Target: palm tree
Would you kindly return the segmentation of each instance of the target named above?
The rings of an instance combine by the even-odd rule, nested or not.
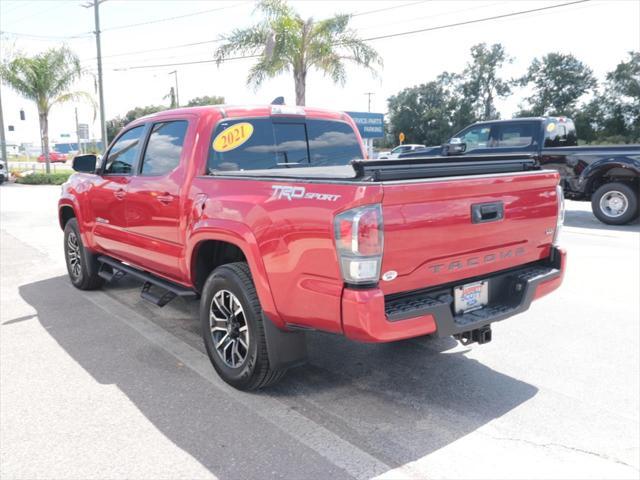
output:
[[[337,15],[329,19],[316,21],[311,18],[304,20],[283,0],[262,0],[256,8],[264,14],[265,19],[252,27],[234,30],[230,35],[222,38],[227,41],[216,50],[215,57],[218,65],[233,54],[248,55],[258,55],[258,61],[250,70],[246,83],[256,88],[267,78],[272,78],[284,72],[293,72],[297,105],[305,105],[306,81],[309,70],[313,68],[326,74],[336,83],[344,84],[346,77],[345,62],[349,61],[374,71],[373,64],[382,64],[379,54],[363,41],[359,39],[354,31],[348,27],[350,15]]]
[[[46,172],[50,174],[48,125],[48,116],[51,109],[54,105],[82,98],[89,98],[93,104],[90,94],[83,92],[69,92],[68,90],[82,74],[79,58],[71,50],[64,46],[59,48],[53,48],[32,57],[19,55],[0,66],[0,76],[5,83],[26,98],[32,100],[37,104],[41,136],[41,143],[46,162]]]

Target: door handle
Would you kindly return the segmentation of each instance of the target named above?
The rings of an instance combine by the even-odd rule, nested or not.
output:
[[[116,190],[114,193],[114,195],[117,199],[122,200],[126,196],[126,192],[123,188]]]
[[[173,201],[173,196],[167,193],[164,194],[156,196],[156,199],[161,203],[166,205]]]
[[[501,202],[493,202],[489,203],[486,203],[471,205],[472,223],[484,223],[502,220],[504,217],[504,204]]]

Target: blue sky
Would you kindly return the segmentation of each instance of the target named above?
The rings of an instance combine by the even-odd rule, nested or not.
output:
[[[333,84],[319,73],[313,71],[308,78],[307,104],[341,110],[367,110],[367,92],[373,92],[372,110],[386,112],[386,98],[404,88],[431,80],[444,70],[461,71],[468,59],[470,46],[479,42],[502,43],[514,61],[504,69],[506,77],[520,76],[534,57],[553,51],[572,53],[589,65],[600,79],[631,51],[640,49],[640,0],[594,1],[521,16],[370,42],[384,58],[384,66],[375,78],[359,68],[349,68],[347,83],[343,86]],[[287,75],[268,81],[257,92],[247,87],[244,82],[252,60],[229,62],[218,68],[215,63],[136,69],[130,67],[212,59],[216,45],[213,41],[233,28],[244,27],[256,21],[253,2],[168,0],[108,0],[101,5],[105,78],[105,99],[107,119],[137,106],[163,103],[174,78],[168,72],[178,69],[180,101],[203,95],[223,95],[232,104],[265,103],[282,94],[292,104],[294,97],[292,79]],[[290,2],[304,17],[325,18],[336,13],[356,13],[351,24],[364,38],[419,29],[564,3],[560,1],[498,1],[492,0],[428,1],[330,1],[307,0]],[[81,7],[83,0],[0,0],[0,24],[3,60],[16,51],[32,53],[65,43],[78,53],[87,72],[95,72],[95,41],[93,35],[93,10]],[[18,126],[7,141],[38,143],[37,115],[34,105],[1,86],[6,123]],[[73,105],[52,110],[50,121],[53,138],[73,130]],[[507,118],[517,109],[518,99],[527,93],[517,91],[513,98],[499,103],[501,114]],[[97,134],[99,128],[88,105],[79,105],[80,120],[91,124],[91,129]],[[77,87],[93,93],[94,79],[89,74]],[[27,113],[27,122],[20,122],[17,115],[22,107]],[[178,48],[174,46],[200,42],[209,42]]]

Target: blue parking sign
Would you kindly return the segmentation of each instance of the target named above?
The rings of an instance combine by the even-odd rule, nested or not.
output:
[[[363,139],[384,137],[384,133],[383,114],[379,113],[365,112],[345,112],[353,119],[357,126],[360,134]]]

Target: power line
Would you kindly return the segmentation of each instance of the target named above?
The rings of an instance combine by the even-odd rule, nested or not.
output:
[[[372,41],[387,38],[397,37],[407,35],[456,27],[471,24],[484,22],[532,13],[578,4],[589,2],[591,0],[577,0],[571,2],[522,11],[471,20],[421,29],[384,35],[361,39],[364,41]],[[215,58],[210,60],[205,60],[186,62],[149,65],[142,65],[131,67],[113,69],[120,71],[138,69],[165,67],[196,64],[211,63],[216,62]],[[231,60],[251,58],[256,58],[261,55],[246,55],[248,56],[231,57],[224,60]]]
[[[130,52],[126,52],[108,55],[103,55],[103,58],[109,58],[135,55],[143,53],[148,53],[158,51],[163,51],[171,49],[175,49],[194,46],[205,44],[214,43],[221,41],[221,39],[214,40],[209,40],[189,43],[170,46],[161,47],[149,49]],[[91,60],[95,59],[97,57],[92,57]]]
[[[170,49],[174,49],[183,48],[213,43],[217,43],[225,39],[222,37],[217,39],[201,41],[156,48],[127,52],[118,53],[109,55],[103,55],[103,58],[111,58],[115,57],[128,56],[145,53],[149,53],[157,51],[164,51]],[[424,3],[432,0],[420,0],[386,8],[350,14],[352,17],[370,14],[393,9]],[[145,22],[141,24],[129,25],[117,27],[112,27],[108,29],[103,29],[103,31],[112,29],[129,27],[178,18],[182,18],[185,16],[180,16],[148,22]],[[185,15],[186,16],[195,15],[221,9],[221,8],[218,9],[208,10]],[[225,8],[230,8],[234,6],[222,7]],[[90,58],[95,60],[95,57]]]
[[[17,2],[13,5],[9,5],[8,7],[4,7],[3,12],[3,14],[6,14],[20,10],[20,7],[22,7],[29,4],[34,2],[30,1],[20,1],[22,2],[15,1]]]
[[[140,65],[131,67],[115,68],[114,71],[122,71],[139,69],[152,68],[168,67],[197,64],[213,63],[218,61],[215,59],[210,59],[208,60],[203,60],[184,62],[163,64],[147,65]],[[224,62],[234,60],[246,59],[253,58],[257,58],[262,55],[246,55],[242,56],[234,57],[229,57],[219,61]]]
[[[447,11],[435,14],[431,14],[424,16],[408,18],[394,22],[386,22],[383,24],[368,25],[364,27],[357,28],[358,32],[360,33],[365,30],[378,29],[395,25],[399,25],[426,19],[432,19],[445,16],[448,16],[463,12],[468,12],[480,9],[486,9],[500,4],[504,4],[504,1],[497,1],[499,2],[487,3],[482,3],[475,6],[451,11]]]
[[[41,9],[36,12],[33,12],[19,18],[11,21],[12,25],[16,23],[24,21],[24,20],[32,18],[48,12],[54,9],[55,9],[59,8],[61,4],[56,3],[49,8]]]
[[[62,40],[77,39],[87,37],[93,35],[93,32],[89,32],[78,34],[66,36],[42,35],[13,32],[2,30],[0,34],[5,34],[13,36],[24,37],[39,39],[47,40],[51,39]]]
[[[424,3],[432,0],[419,0],[421,1],[416,1],[398,5],[394,5],[390,7],[388,7],[367,11],[350,14],[351,17],[361,16],[381,12],[396,9],[405,7],[417,4]]]
[[[371,41],[420,33],[466,25],[511,17],[542,11],[563,7],[576,4],[585,3],[591,0],[578,0],[557,5],[553,5],[539,8],[516,12],[478,19],[471,20],[433,27],[384,35],[372,37],[362,39],[362,41]]]
[[[102,29],[102,32],[130,28],[152,24],[181,19],[208,13],[237,7],[242,4],[236,4],[195,12],[182,15],[158,19],[131,24],[113,26]],[[46,39],[55,39],[60,40],[80,38],[93,35],[93,32],[88,32],[79,34],[63,36],[30,34],[17,32],[1,31],[1,33],[17,36]],[[209,41],[207,42],[199,42],[191,44],[186,44],[182,46],[191,46],[203,43],[209,43],[214,41]],[[34,13],[33,16],[38,15],[47,11],[47,10]],[[129,55],[137,52],[130,52],[128,53],[117,54],[119,55]],[[163,50],[161,49],[153,49],[148,51]],[[27,18],[32,15],[29,15],[19,20]],[[147,51],[140,51],[139,53],[143,53]],[[112,57],[117,55],[108,55]],[[169,48],[177,48],[175,47],[166,47]]]
[[[103,30],[104,32],[108,31],[117,30],[142,26],[181,19],[204,14],[212,12],[217,11],[233,8],[240,6],[240,4],[236,4],[234,5],[228,5],[223,7],[219,7],[211,9],[199,11],[177,16],[169,17],[158,19],[137,23],[131,24],[121,25],[105,28]]]

